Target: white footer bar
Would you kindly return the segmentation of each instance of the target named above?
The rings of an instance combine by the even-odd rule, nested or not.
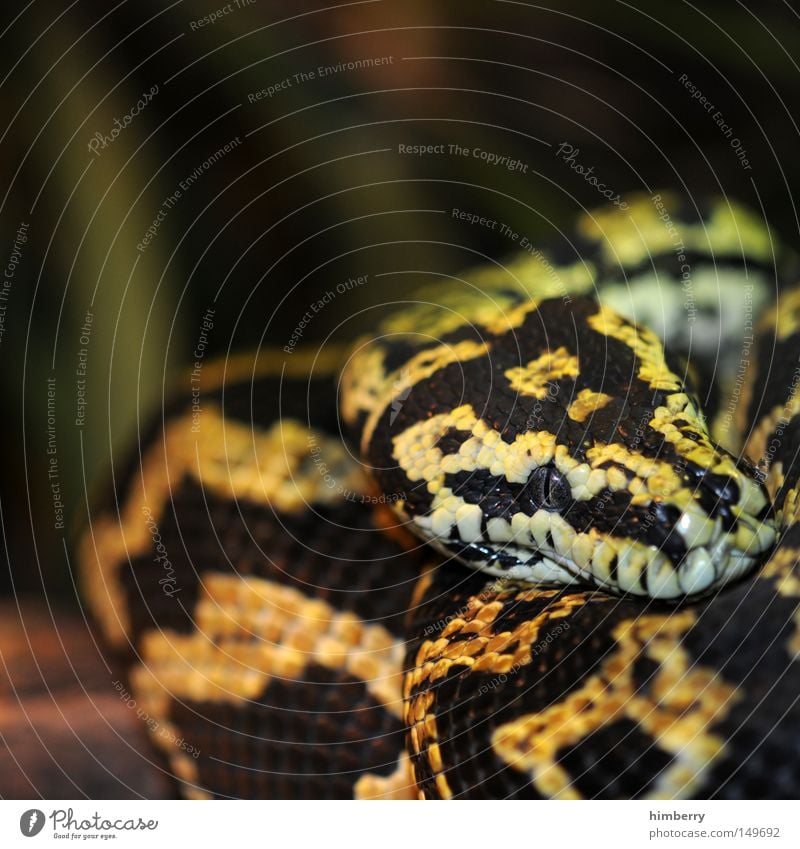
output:
[[[645,847],[769,847],[800,846],[795,802],[758,801],[736,802],[526,802],[500,801],[455,803],[456,807],[416,802],[371,802],[231,801],[209,802],[173,801],[4,801],[0,801],[0,847],[19,846],[85,844],[183,849],[219,849],[319,847],[323,849],[387,849],[417,847],[424,849],[492,849],[506,846],[534,849],[542,846],[641,849]]]

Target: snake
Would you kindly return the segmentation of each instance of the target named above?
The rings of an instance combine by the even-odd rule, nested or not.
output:
[[[184,798],[535,799],[797,798],[800,762],[793,753],[800,712],[800,464],[800,289],[791,285],[795,258],[757,213],[728,197],[696,198],[666,192],[631,195],[625,203],[582,212],[554,243],[418,286],[412,297],[388,304],[372,326],[346,343],[236,353],[179,378],[175,392],[98,494],[77,548],[83,596],[118,671],[112,686],[145,724],[156,756]]]

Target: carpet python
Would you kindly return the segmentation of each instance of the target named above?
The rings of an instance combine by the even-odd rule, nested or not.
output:
[[[424,287],[350,347],[241,355],[203,368],[201,398],[176,392],[92,516],[78,547],[84,597],[124,673],[124,691],[186,798],[778,798],[800,794],[800,761],[792,754],[800,712],[800,537],[797,452],[800,447],[800,290],[789,286],[794,260],[755,214],[725,198],[695,202],[666,193],[583,214],[563,243]]]

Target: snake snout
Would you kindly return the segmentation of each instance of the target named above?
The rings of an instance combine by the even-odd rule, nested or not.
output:
[[[751,570],[775,543],[776,533],[769,499],[763,485],[745,468],[732,475],[723,475],[707,472],[698,480],[694,493],[694,500],[681,511],[671,508],[670,535],[676,536],[670,545],[663,545],[661,549],[667,553],[681,552],[679,556],[672,559],[681,596],[693,596],[708,592],[737,580]],[[655,575],[654,587],[659,583]]]

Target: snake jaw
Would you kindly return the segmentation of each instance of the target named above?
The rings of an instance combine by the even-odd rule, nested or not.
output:
[[[457,513],[452,522],[446,521],[443,514],[413,518],[414,526],[435,548],[473,568],[514,581],[537,584],[592,584],[607,591],[675,601],[700,597],[739,579],[755,566],[761,554],[769,550],[775,539],[775,529],[770,520],[739,513],[736,535],[725,530],[721,517],[712,519],[693,503],[678,518],[670,532],[679,538],[680,558],[674,561],[659,547],[638,541],[590,532],[578,534],[559,513],[538,510],[532,517],[518,512],[509,522],[493,517],[485,523],[487,539],[482,535],[480,510],[477,504]]]
[[[581,575],[579,569],[571,570],[567,564],[562,564],[555,559],[531,550],[511,545],[507,546],[500,552],[475,543],[467,543],[454,550],[452,541],[429,538],[430,545],[444,555],[456,559],[473,569],[513,582],[541,585],[554,585],[563,586],[591,582],[590,575]]]
[[[751,467],[713,444],[705,431],[679,420],[678,425],[694,433],[675,471],[662,461],[637,458],[602,446],[582,465],[556,447],[553,460],[538,465],[530,458],[522,470],[495,469],[491,462],[498,443],[482,433],[483,423],[470,420],[472,439],[486,446],[475,450],[467,439],[463,456],[490,464],[489,469],[461,470],[462,455],[443,454],[440,465],[446,470],[457,469],[462,476],[429,483],[433,496],[429,511],[422,515],[409,511],[414,525],[425,538],[438,540],[438,547],[475,568],[529,582],[589,583],[610,591],[667,600],[679,600],[706,595],[744,576],[772,546],[776,536],[768,495]],[[585,492],[591,474],[603,475],[598,489]],[[568,483],[572,488],[572,498],[553,499]],[[670,402],[686,417],[686,402],[671,397]],[[424,478],[435,465],[427,454]],[[616,458],[617,466],[606,471],[602,464]],[[429,421],[423,427],[439,427],[438,423]],[[631,469],[620,463],[628,459]]]
[[[534,582],[582,580],[615,591],[663,599],[679,599],[711,591],[743,575],[770,546],[775,535],[766,518],[769,500],[754,471],[713,442],[691,384],[656,334],[588,298],[577,297],[566,304],[560,299],[522,301],[502,328],[496,322],[472,325],[420,348],[386,336],[374,344],[385,345],[383,389],[374,399],[361,433],[362,458],[381,489],[422,537],[471,565]]]

